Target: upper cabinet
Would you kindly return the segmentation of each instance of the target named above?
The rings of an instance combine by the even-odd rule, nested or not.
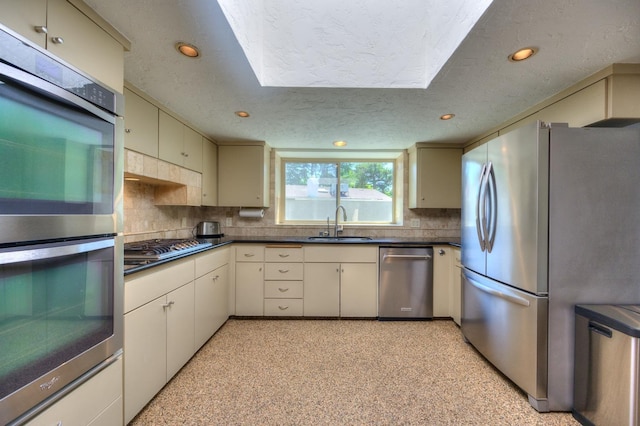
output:
[[[184,167],[193,170],[200,172],[202,171],[202,136],[192,129],[160,109],[158,124],[159,124],[158,143],[158,158]]]
[[[124,50],[129,44],[120,34],[117,40],[111,35],[116,31],[109,27],[109,33],[94,21],[101,21],[101,25],[109,26],[103,20],[83,3],[77,0],[70,2],[66,0],[0,0],[0,22],[72,65],[105,84],[118,91],[123,92]]]
[[[157,158],[158,156],[158,119],[159,109],[155,106],[127,88],[124,91],[126,106],[124,123],[125,125],[125,146],[129,149]]]
[[[202,174],[202,199],[201,204],[204,206],[217,206],[218,194],[217,165],[218,160],[217,155],[217,145],[211,141],[203,137]]]
[[[453,147],[430,147],[418,144],[409,150],[409,208],[461,208],[461,163],[462,149]]]
[[[253,145],[218,145],[218,206],[247,207],[269,207],[270,147],[263,143],[257,143]]]

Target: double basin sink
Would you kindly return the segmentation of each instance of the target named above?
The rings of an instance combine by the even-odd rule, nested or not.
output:
[[[327,242],[334,241],[338,241],[342,242],[349,241],[369,241],[373,239],[369,237],[349,236],[313,236],[308,238],[309,240],[316,241],[323,241]]]

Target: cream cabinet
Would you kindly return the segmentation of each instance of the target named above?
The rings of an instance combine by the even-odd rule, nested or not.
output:
[[[236,255],[235,272],[235,314],[238,316],[264,316],[264,253],[265,249],[264,245],[243,245],[235,246]]]
[[[196,279],[195,284],[195,306],[194,310],[195,324],[195,348],[198,349],[225,323],[229,316],[228,302],[229,284],[229,247],[222,247],[195,256]]]
[[[215,143],[203,137],[202,144],[203,151],[202,162],[202,193],[201,206],[218,206],[218,180],[217,165],[218,161],[217,152],[218,147]]]
[[[461,163],[462,149],[450,147],[425,147],[418,144],[409,150],[409,208],[461,208]]]
[[[461,317],[462,294],[461,290],[462,286],[461,269],[462,268],[461,261],[461,249],[455,246],[452,250],[453,260],[451,268],[451,276],[450,280],[451,284],[450,299],[450,313],[452,318],[457,325],[460,325]]]
[[[303,286],[304,270],[304,248],[300,245],[268,245],[265,249],[264,304],[264,316],[302,316],[304,292]]]
[[[65,396],[53,405],[25,424],[29,426],[52,425],[87,425],[92,426],[123,425],[122,377],[123,365],[121,356],[116,361],[99,372],[93,377]]]
[[[130,421],[192,356],[195,352],[194,327],[194,283],[195,267],[193,258],[179,260],[125,277],[124,354],[124,410],[125,424]]]
[[[125,132],[125,148],[156,158],[158,157],[158,119],[159,109],[157,107],[129,89],[125,87],[124,91],[125,99],[125,116],[124,120]]]
[[[124,46],[67,0],[0,0],[0,22],[67,62],[114,89],[122,92],[124,77]]]
[[[452,247],[448,246],[434,246],[433,279],[433,317],[451,317],[450,309],[451,291],[451,271],[453,263],[453,258]]]
[[[310,245],[305,247],[304,306],[304,316],[372,317],[377,317],[378,246],[366,245]]]
[[[202,172],[202,136],[194,130],[184,124],[164,111],[160,109],[159,116],[158,157],[163,160],[198,172]]]
[[[270,148],[264,144],[257,145],[218,145],[218,206],[247,207],[269,207]]]
[[[304,271],[304,316],[309,317],[336,317],[340,316],[340,280],[341,274],[340,269],[341,263],[317,263],[309,261],[308,255]]]

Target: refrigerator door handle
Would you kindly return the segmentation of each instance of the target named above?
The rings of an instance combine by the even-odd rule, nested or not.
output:
[[[485,175],[487,164],[483,164],[480,176],[480,181],[478,187],[478,194],[476,204],[476,227],[479,245],[480,245],[481,251],[485,252],[485,238],[483,234],[483,229],[482,222],[484,217],[484,213],[481,207],[483,204],[483,191],[484,187]]]
[[[489,294],[503,299],[513,303],[528,307],[530,306],[530,302],[526,299],[513,294],[509,294],[487,286],[478,282],[467,276],[466,279],[475,287],[484,292]]]
[[[487,226],[486,237],[486,242],[487,252],[491,254],[495,240],[497,224],[498,208],[497,201],[497,191],[495,175],[493,164],[490,161],[486,172],[487,178],[487,194],[489,205],[489,215],[490,215]]]

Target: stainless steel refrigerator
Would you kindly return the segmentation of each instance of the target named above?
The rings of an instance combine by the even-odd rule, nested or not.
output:
[[[529,395],[529,403],[539,411],[571,411],[573,393],[574,305],[580,303],[640,303],[640,128],[571,128],[561,124],[549,126],[536,122],[500,136],[466,153],[462,161],[463,187],[462,227],[463,300],[461,327],[465,338],[487,359]]]

